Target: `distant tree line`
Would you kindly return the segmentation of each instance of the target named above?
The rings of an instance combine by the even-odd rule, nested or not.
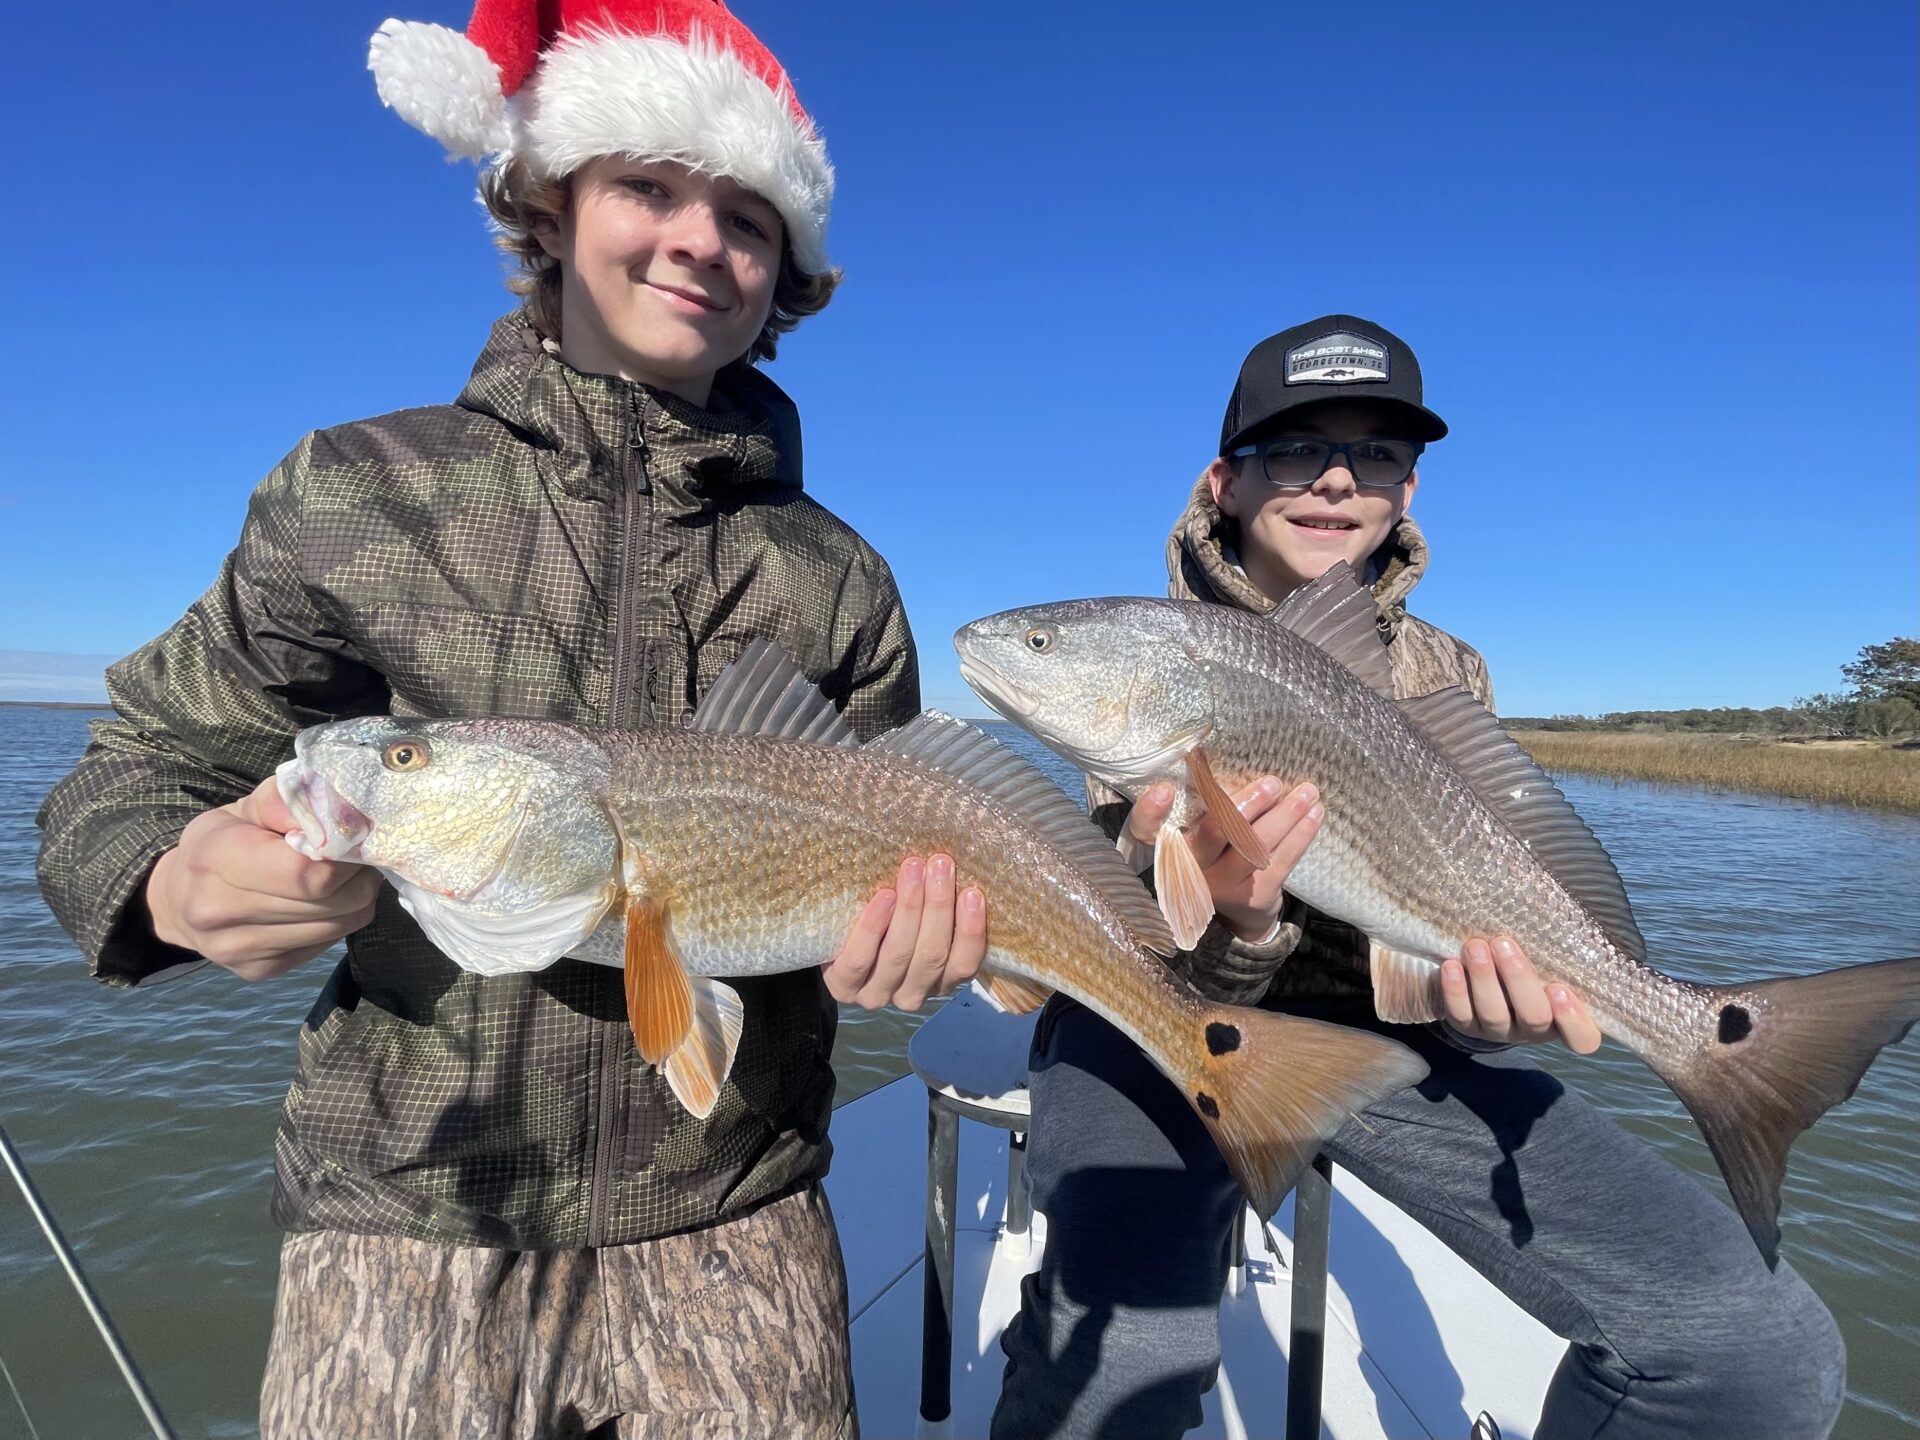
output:
[[[1556,731],[1646,731],[1747,734],[1765,736],[1854,736],[1888,738],[1920,732],[1920,638],[1896,637],[1886,643],[1862,647],[1856,660],[1840,668],[1849,690],[1800,697],[1792,705],[1764,708],[1728,707],[1610,712],[1599,716],[1506,717],[1508,728]]]
[[[1547,717],[1504,717],[1504,724],[1511,729],[1558,731],[1645,731],[1756,734],[1772,736],[1824,734],[1829,728],[1824,720],[1802,708],[1778,706],[1765,709],[1730,707],[1609,712],[1598,716],[1558,715]]]

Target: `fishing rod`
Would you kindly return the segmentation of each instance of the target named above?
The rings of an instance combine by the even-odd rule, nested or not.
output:
[[[84,1271],[27,1171],[24,1162],[4,1128],[0,1124],[0,1156],[86,1309],[158,1440],[177,1440]]]

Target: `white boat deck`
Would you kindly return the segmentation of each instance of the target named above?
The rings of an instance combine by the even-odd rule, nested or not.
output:
[[[1035,1214],[1030,1247],[1001,1235],[1007,1175],[1007,1133],[963,1120],[960,1131],[951,1420],[931,1431],[918,1420],[927,1103],[925,1086],[908,1076],[840,1109],[833,1122],[834,1162],[827,1184],[847,1258],[856,1387],[864,1436],[879,1440],[933,1433],[969,1440],[986,1435],[1004,1367],[998,1337],[1019,1307],[1019,1279],[1038,1264],[1047,1222]],[[1331,1229],[1322,1434],[1332,1439],[1465,1440],[1475,1414],[1489,1411],[1509,1439],[1531,1436],[1547,1385],[1565,1347],[1420,1227],[1352,1177],[1336,1169]],[[1277,1266],[1248,1215],[1249,1285],[1222,1299],[1223,1362],[1219,1383],[1206,1395],[1202,1437],[1279,1437],[1284,1430],[1290,1290],[1292,1199],[1270,1227],[1281,1258]]]

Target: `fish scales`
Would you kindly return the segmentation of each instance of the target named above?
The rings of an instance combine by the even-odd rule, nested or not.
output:
[[[1288,888],[1311,906],[1346,919],[1378,942],[1402,953],[1439,958],[1457,954],[1467,938],[1511,935],[1546,977],[1576,986],[1608,1033],[1681,1064],[1695,1047],[1703,1019],[1726,1003],[1723,997],[1646,967],[1622,952],[1592,916],[1406,716],[1325,652],[1277,625],[1234,624],[1202,639],[1218,728],[1206,743],[1215,770],[1230,792],[1271,773],[1290,783],[1314,782],[1327,810],[1319,836],[1289,877]],[[1185,616],[1190,625],[1203,626],[1210,614]]]
[[[1137,952],[1137,943],[1107,896],[1075,864],[994,797],[902,757],[757,737],[744,740],[677,729],[610,735],[604,741],[614,761],[614,806],[624,838],[671,901],[675,936],[690,971],[715,976],[771,973],[829,961],[845,939],[847,921],[877,889],[894,884],[902,854],[950,854],[955,862],[955,890],[976,884],[989,900],[989,965],[1059,989],[1120,982],[1112,957]],[[1124,1027],[1139,1038],[1162,1005],[1190,1014],[1199,1000],[1154,962],[1146,962],[1138,980],[1112,999]]]
[[[1674,978],[1648,965],[1611,862],[1543,776],[1464,692],[1446,692],[1401,703],[1379,692],[1392,682],[1371,599],[1341,564],[1264,616],[1188,601],[1122,598],[1028,606],[971,623],[955,635],[963,675],[996,709],[1109,786],[1136,800],[1162,780],[1176,785],[1176,805],[1154,856],[1162,903],[1178,935],[1190,935],[1213,907],[1184,831],[1213,803],[1264,775],[1316,785],[1325,806],[1319,832],[1285,879],[1288,891],[1375,941],[1380,1013],[1403,1019],[1437,1014],[1433,971],[1469,939],[1512,936],[1544,977],[1575,989],[1606,1034],[1629,1045],[1682,1097],[1713,1150],[1754,1239],[1770,1263],[1776,1255],[1780,1185],[1791,1140],[1849,1094],[1880,1049],[1900,1039],[1920,1016],[1920,959],[1885,960],[1813,974],[1718,986]],[[1224,835],[1250,863],[1262,860],[1257,835]]]

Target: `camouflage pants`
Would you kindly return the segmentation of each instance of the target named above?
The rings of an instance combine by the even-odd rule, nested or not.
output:
[[[837,1234],[823,1193],[814,1186],[711,1229],[595,1251],[523,1252],[435,1245],[407,1239],[328,1232],[291,1235],[284,1242],[274,1328],[261,1402],[261,1440],[652,1440],[658,1437],[739,1440],[779,1437],[855,1440],[846,1286]]]

